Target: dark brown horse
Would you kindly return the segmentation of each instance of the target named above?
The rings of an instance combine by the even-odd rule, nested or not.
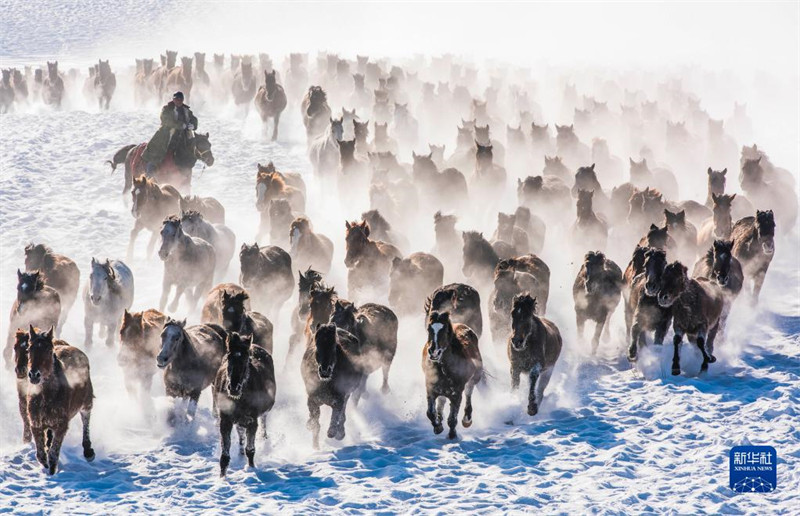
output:
[[[58,70],[58,61],[52,62],[47,61],[48,74],[42,84],[41,96],[44,104],[54,106],[58,109],[60,109],[64,95],[65,89],[64,82]]]
[[[659,306],[671,310],[673,319],[673,329],[675,334],[673,340],[674,350],[672,364],[672,375],[679,375],[681,371],[679,353],[680,345],[685,334],[689,342],[694,341],[704,357],[700,371],[707,371],[709,363],[714,363],[716,359],[713,354],[714,344],[724,306],[724,297],[722,291],[716,284],[705,278],[693,279],[688,277],[686,267],[679,262],[674,262],[665,267],[661,287],[658,297]]]
[[[516,390],[519,386],[521,373],[526,373],[530,378],[527,412],[530,416],[536,415],[543,400],[543,396],[562,348],[562,339],[556,324],[536,314],[536,298],[526,294],[519,294],[514,297],[511,313],[511,335],[508,341],[508,355],[511,366],[511,374],[512,390]]]
[[[596,323],[595,330],[592,340],[592,354],[596,353],[602,331],[605,329],[605,340],[609,338],[609,321],[620,300],[624,282],[619,266],[600,252],[590,251],[585,255],[583,263],[573,285],[573,297],[579,338],[583,338],[584,325],[588,319]]]
[[[636,361],[639,349],[646,344],[645,331],[655,331],[654,341],[657,346],[662,344],[672,317],[670,308],[662,305],[659,301],[660,291],[665,268],[667,263],[665,251],[651,248],[647,248],[644,254],[643,272],[635,276],[632,284],[626,309],[626,322],[630,320],[630,326],[628,331],[631,341],[628,351],[629,361]]]
[[[270,72],[264,70],[265,85],[260,87],[255,95],[254,102],[263,122],[265,133],[267,122],[271,117],[273,120],[272,142],[277,140],[280,115],[287,105],[287,99],[283,87],[277,83],[275,69]]]
[[[489,303],[489,316],[493,342],[500,344],[505,343],[511,330],[510,317],[514,296],[528,292],[541,301],[538,305],[539,314],[544,315],[546,311],[550,285],[550,271],[548,266],[537,256],[529,254],[518,257],[502,260],[497,265],[494,272],[494,286]]]
[[[250,336],[242,336],[232,331],[225,340],[226,352],[212,385],[214,402],[219,418],[219,426],[221,439],[220,476],[225,476],[230,460],[231,432],[234,424],[238,426],[240,453],[246,454],[249,467],[254,467],[255,443],[256,433],[260,422],[262,432],[266,437],[266,415],[275,405],[276,385],[273,360],[270,353],[257,345],[253,345]],[[246,446],[244,439],[246,433]]]
[[[250,292],[254,307],[274,321],[283,304],[290,298],[294,287],[291,256],[281,248],[274,246],[266,246],[260,247],[256,242],[252,245],[243,244],[240,251],[240,284]]]
[[[58,292],[61,302],[61,313],[59,327],[63,324],[77,296],[80,280],[80,272],[75,262],[66,256],[54,253],[52,249],[43,244],[35,244],[31,243],[25,247],[25,267],[28,272],[38,270],[43,277],[45,284]]]
[[[245,291],[231,294],[222,290],[222,326],[229,332],[237,332],[243,336],[249,336],[253,344],[267,350],[271,355],[273,351],[273,324],[263,314],[247,309],[249,296]]]
[[[358,339],[353,335],[345,330],[337,328],[334,324],[318,324],[315,329],[313,342],[306,348],[301,365],[301,371],[307,394],[307,403],[309,414],[307,426],[312,433],[312,443],[315,449],[319,447],[320,417],[320,406],[326,405],[331,407],[332,413],[327,436],[341,441],[345,436],[345,416],[347,401],[352,394],[363,385],[364,374],[357,362],[360,346]]]
[[[310,86],[301,104],[301,112],[306,130],[307,138],[308,142],[321,135],[328,129],[331,116],[331,110],[327,102],[327,96],[324,90],[319,86]]]
[[[571,236],[573,249],[580,254],[587,249],[597,249],[602,251],[606,250],[608,238],[608,225],[595,212],[593,206],[593,199],[595,192],[579,189],[577,192],[577,199],[576,203],[577,217],[571,228]]]
[[[727,195],[723,194],[718,195],[713,193],[711,195],[713,206],[713,217],[705,222],[700,229],[697,236],[697,247],[701,249],[706,248],[712,244],[713,240],[718,239],[730,239],[733,224],[732,213],[732,205],[738,194]]]
[[[31,434],[36,447],[36,459],[52,476],[57,470],[61,446],[71,419],[80,412],[83,428],[83,454],[86,460],[90,462],[95,458],[90,436],[90,419],[94,397],[88,357],[80,350],[65,344],[56,346],[53,337],[53,327],[48,331],[38,331],[31,325],[29,330],[27,410]]]
[[[167,397],[189,399],[186,416],[193,419],[195,414],[199,398],[203,390],[213,383],[226,351],[225,344],[227,333],[222,327],[214,324],[202,324],[186,328],[186,320],[179,321],[168,318],[161,333],[161,348],[156,360],[158,367],[164,371],[164,383]],[[174,406],[168,414],[168,424],[175,425],[178,421]]]
[[[448,438],[455,439],[458,413],[462,402],[462,397],[466,397],[465,408],[462,424],[466,429],[472,425],[472,395],[474,387],[483,377],[483,363],[478,344],[478,337],[472,329],[465,325],[451,322],[449,313],[432,311],[426,317],[427,339],[422,352],[422,369],[425,376],[427,399],[427,409],[426,414],[432,425],[435,435],[442,432],[443,408],[446,400],[450,402],[450,410],[447,420],[449,429]]]
[[[262,166],[259,162],[256,180],[256,208],[261,212],[261,224],[259,230],[260,235],[266,234],[271,225],[269,210],[270,203],[275,200],[285,200],[289,202],[291,208],[294,212],[302,214],[305,210],[305,185],[301,178],[295,174],[285,174],[276,170],[271,161],[267,166]]]
[[[734,242],[732,253],[741,263],[745,277],[752,282],[752,303],[757,302],[767,272],[774,255],[775,249],[774,238],[775,222],[772,210],[763,211],[757,210],[755,217],[746,217],[736,222],[731,232],[731,238]]]
[[[119,333],[120,339],[120,347],[117,357],[117,361],[123,371],[125,385],[129,395],[134,396],[138,393],[139,397],[143,399],[150,396],[152,379],[156,372],[156,359],[161,347],[160,335],[167,317],[156,309],[150,309],[140,312],[129,312],[125,309]]]
[[[433,311],[442,312],[449,312],[453,324],[464,324],[472,329],[479,339],[482,333],[482,319],[480,295],[476,289],[468,285],[459,283],[453,283],[438,288],[427,298],[423,307],[426,317]]]
[[[201,317],[201,322],[222,325],[223,321],[222,307],[223,293],[227,292],[230,295],[234,295],[248,292],[242,287],[233,283],[222,283],[217,285],[208,292],[202,308]],[[250,310],[249,294],[247,299],[245,299],[244,306],[246,310]]]
[[[336,300],[330,322],[356,336],[360,344],[357,361],[364,375],[362,385],[354,394],[354,401],[357,405],[360,398],[366,395],[366,383],[367,377],[378,369],[382,369],[383,379],[381,391],[385,394],[389,392],[388,375],[397,347],[398,319],[392,310],[385,306],[373,303],[367,303],[357,308],[353,303],[342,300]]]
[[[483,236],[483,234],[475,231],[462,232],[463,245],[462,249],[463,257],[463,264],[462,271],[465,277],[471,279],[477,283],[487,285],[491,283],[495,268],[500,259],[497,253],[493,247]]]
[[[303,341],[304,330],[307,322],[310,309],[310,292],[314,289],[320,289],[324,288],[323,278],[321,273],[310,268],[304,274],[302,270],[298,270],[298,304],[293,311],[292,320],[292,333],[289,340],[289,350],[287,356],[289,357],[293,356],[295,348]]]
[[[108,60],[105,61],[99,60],[97,67],[97,71],[93,79],[93,89],[99,105],[101,109],[108,110],[110,102],[116,89],[116,76],[111,70],[110,65]]]

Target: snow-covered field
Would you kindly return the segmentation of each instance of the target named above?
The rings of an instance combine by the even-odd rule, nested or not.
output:
[[[611,343],[602,343],[597,358],[576,337],[571,291],[574,269],[559,260],[557,243],[542,254],[554,270],[548,316],[560,326],[566,343],[540,412],[534,419],[524,414],[522,396],[510,393],[504,349],[493,349],[487,331],[481,344],[492,378],[476,392],[474,426],[460,430],[457,442],[433,434],[426,416],[420,352],[426,338],[419,317],[401,319],[399,350],[390,377],[393,394],[380,396],[376,377],[369,382],[372,396],[348,411],[347,436],[342,443],[324,439],[321,451],[311,449],[304,390],[296,361],[284,368],[291,306],[285,306],[275,334],[278,400],[268,419],[268,442],[258,440],[255,470],[235,453],[227,479],[218,479],[219,444],[208,391],[202,396],[195,426],[176,430],[165,425],[166,397],[156,381],[154,414],[144,411],[126,395],[114,350],[105,349],[97,337],[90,355],[96,398],[91,427],[97,459],[87,464],[81,454],[79,421],[73,421],[62,453],[59,473],[49,478],[36,461],[32,446],[20,444],[22,434],[13,375],[0,368],[0,512],[70,514],[236,512],[453,512],[639,513],[798,514],[800,500],[800,235],[798,229],[780,238],[757,310],[738,302],[729,321],[728,336],[708,374],[699,375],[700,355],[693,347],[683,346],[684,375],[669,375],[672,346],[646,350],[634,370],[624,357],[624,328],[620,306],[613,320]],[[40,241],[77,261],[85,281],[91,258],[124,258],[132,221],[128,200],[121,197],[122,176],[104,164],[121,145],[147,140],[157,127],[157,107],[134,107],[130,84],[120,84],[110,112],[99,113],[75,93],[60,113],[35,104],[0,117],[0,314],[7,314],[14,300],[16,269],[24,266],[23,245]],[[235,16],[227,12],[210,43],[197,36],[189,43],[153,42],[146,36],[169,23],[169,13],[200,11],[207,29],[214,8],[178,2],[89,3],[78,6],[47,6],[57,26],[44,31],[34,5],[13,2],[1,22],[4,35],[0,57],[4,62],[37,64],[55,56],[76,65],[111,56],[115,70],[166,47],[230,52],[222,33]],[[297,106],[288,107],[279,143],[264,143],[255,114],[245,118],[230,105],[194,109],[203,131],[210,131],[216,162],[212,168],[194,170],[193,193],[214,196],[224,204],[238,243],[254,241],[258,222],[253,184],[256,162],[274,161],[279,170],[303,172],[310,185],[308,212],[317,229],[335,241],[334,269],[327,280],[344,290],[344,219],[355,220],[362,210],[328,201],[312,182]],[[795,76],[778,99],[761,97],[759,86],[743,78],[755,122],[755,139],[777,163],[798,174],[797,128],[780,133],[756,108],[773,109],[782,99],[794,104],[781,120],[797,123]],[[735,495],[728,487],[728,451],[744,443],[772,445],[777,449],[779,489],[771,494]],[[163,268],[157,257],[145,258],[147,232],[139,236],[132,268],[136,284],[135,310],[157,305]],[[78,299],[61,337],[74,345],[83,342],[83,305]],[[433,241],[433,226],[425,226],[412,241],[417,249],[429,251]],[[492,222],[477,217],[464,223],[491,233]],[[100,24],[95,19],[108,8],[124,15]],[[707,86],[708,104],[730,94]],[[197,323],[200,315],[181,306],[177,314]],[[236,282],[239,270],[235,259],[225,279]],[[268,40],[254,46],[269,51]],[[0,336],[8,330],[3,317]]]

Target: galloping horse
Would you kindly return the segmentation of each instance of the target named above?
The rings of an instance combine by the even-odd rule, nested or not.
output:
[[[214,166],[214,157],[211,151],[211,143],[209,139],[209,133],[195,133],[193,138],[187,138],[178,144],[174,150],[170,150],[154,172],[153,177],[161,184],[169,184],[175,186],[180,192],[189,193],[191,186],[192,169],[198,160],[202,161],[206,166]],[[125,165],[125,179],[123,195],[127,193],[131,188],[133,178],[146,173],[146,163],[142,158],[142,154],[147,146],[147,142],[136,145],[127,145],[116,152],[112,160],[107,161],[112,167],[112,173],[120,163]]]

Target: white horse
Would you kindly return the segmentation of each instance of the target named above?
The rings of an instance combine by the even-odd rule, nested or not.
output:
[[[122,261],[106,259],[104,263],[92,258],[89,280],[83,291],[83,297],[85,305],[85,313],[84,320],[85,334],[84,347],[88,350],[92,345],[93,330],[95,322],[100,325],[101,331],[105,327],[106,346],[112,346],[124,311],[131,308],[134,295],[134,281],[132,271]]]
[[[339,166],[339,159],[340,155],[339,142],[343,137],[343,122],[342,118],[336,119],[331,118],[329,126],[323,134],[317,137],[308,143],[308,155],[317,176],[322,176],[334,174]]]

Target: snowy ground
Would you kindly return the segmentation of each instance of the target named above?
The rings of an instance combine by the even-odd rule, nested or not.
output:
[[[675,378],[669,374],[671,346],[645,351],[635,371],[622,356],[623,334],[621,310],[615,315],[611,342],[602,344],[598,358],[589,358],[588,345],[576,341],[570,286],[573,270],[555,266],[549,316],[561,327],[566,344],[539,416],[525,416],[521,398],[509,392],[505,360],[486,338],[481,344],[493,377],[475,396],[475,424],[454,442],[433,434],[425,415],[419,355],[425,338],[418,317],[401,321],[400,347],[390,378],[393,394],[380,397],[373,377],[371,397],[349,413],[344,443],[326,441],[318,452],[311,450],[303,386],[294,362],[284,369],[288,324],[280,324],[277,334],[278,401],[268,420],[269,442],[257,441],[256,468],[248,471],[242,458],[234,456],[227,480],[218,479],[218,438],[207,392],[202,397],[195,427],[170,430],[163,421],[167,403],[161,386],[154,387],[155,411],[151,415],[126,396],[114,351],[104,349],[97,336],[90,355],[96,398],[92,431],[98,458],[89,465],[81,458],[79,422],[74,420],[62,453],[60,472],[49,478],[41,469],[30,446],[20,444],[22,430],[12,375],[0,368],[0,513],[80,513],[236,511],[283,512],[528,512],[540,507],[548,513],[665,513],[796,514],[800,502],[800,238],[796,232],[779,240],[758,309],[753,312],[740,302],[731,317],[728,337],[709,373],[699,376],[699,353],[685,345],[682,358],[688,372]],[[110,113],[87,111],[79,101],[58,114],[37,106],[0,118],[0,314],[7,314],[13,301],[16,268],[23,266],[23,246],[30,241],[44,242],[77,261],[85,281],[91,257],[123,257],[133,219],[120,194],[123,178],[103,164],[121,145],[146,140],[156,128],[157,110],[133,108],[123,101]],[[211,131],[216,163],[212,169],[195,169],[193,193],[216,196],[226,207],[228,220],[237,233],[237,244],[254,240],[258,219],[254,204],[254,164],[273,160],[280,169],[309,173],[300,121],[290,106],[281,143],[264,144],[253,116],[244,120],[229,107],[199,113],[202,131]],[[728,452],[732,446],[746,443],[772,445],[779,451],[778,491],[765,495],[735,495],[728,487]],[[136,283],[135,310],[157,304],[162,267],[157,258],[145,258],[146,233],[140,236],[132,266]],[[312,201],[308,210],[317,227],[337,243],[331,282],[344,287],[343,220],[356,218],[360,210],[344,208],[328,220]],[[31,23],[21,23],[0,53],[22,63],[49,40],[42,35],[24,36]],[[66,51],[77,60],[96,57],[86,53],[102,38],[119,37],[100,24]],[[71,343],[83,342],[82,303],[77,301],[62,336]],[[418,248],[429,247],[433,228],[425,227]],[[15,8],[17,21],[26,19],[27,10]],[[228,272],[229,281],[237,278],[236,264]],[[196,323],[199,314],[178,312]],[[58,46],[42,50],[44,54],[57,54]],[[310,199],[321,198],[312,185]],[[125,12],[140,14],[131,3]],[[131,95],[121,86],[120,99]],[[54,9],[55,17],[71,14]],[[288,305],[280,320],[288,321]]]

